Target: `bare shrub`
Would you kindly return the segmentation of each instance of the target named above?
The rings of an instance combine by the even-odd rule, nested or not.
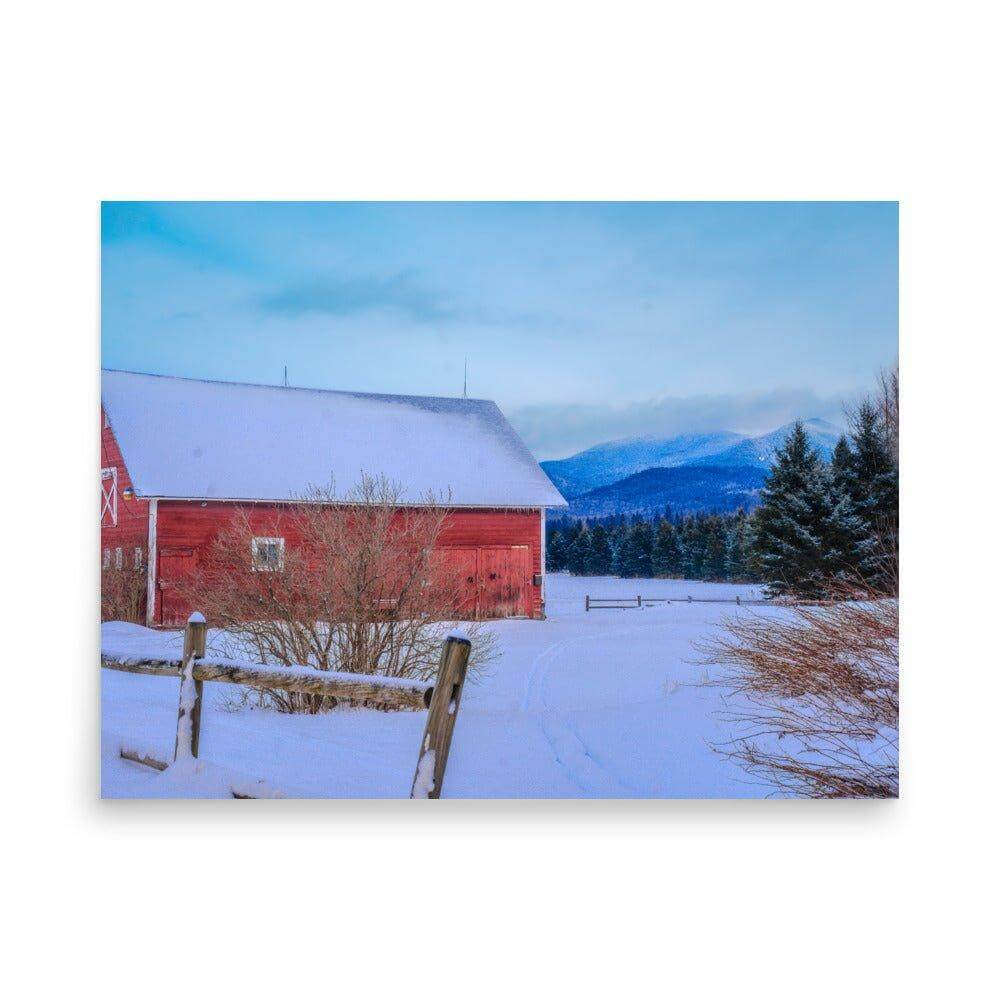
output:
[[[102,567],[101,578],[101,621],[124,621],[138,623],[144,623],[146,588],[145,549],[140,549],[141,556],[127,563],[123,557],[122,566],[117,566],[113,558],[107,559]],[[134,548],[129,548],[125,551],[134,552]]]
[[[289,665],[304,664],[323,670],[422,679],[433,678],[447,624],[461,616],[462,579],[435,548],[448,510],[429,496],[421,507],[400,508],[402,489],[387,479],[366,477],[339,501],[332,487],[313,491],[298,502],[266,515],[265,524],[242,508],[234,511],[231,523],[216,537],[206,560],[180,585],[184,598],[231,637],[229,655],[253,656],[258,662]],[[247,692],[262,705],[287,712],[316,712],[333,706],[330,698],[278,691]],[[493,653],[493,635],[479,622],[465,627],[474,643],[469,669],[480,672]],[[264,537],[284,540],[267,552],[254,551],[255,540]]]
[[[884,369],[879,373],[875,396],[875,403],[879,413],[882,430],[888,445],[898,464],[899,450],[899,375],[898,366],[890,369]]]
[[[714,748],[784,793],[817,798],[893,798],[898,796],[898,601],[873,592],[840,592],[838,600],[821,606],[791,608],[785,621],[751,613],[727,622],[723,637],[710,647],[711,658],[727,668],[723,678],[712,683],[728,688],[735,697],[723,717],[743,731],[734,742]]]

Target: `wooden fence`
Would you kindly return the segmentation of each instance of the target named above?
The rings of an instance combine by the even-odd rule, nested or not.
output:
[[[411,789],[411,798],[439,798],[456,718],[464,686],[472,643],[466,638],[450,634],[443,642],[436,679],[433,684],[411,680],[319,671],[309,667],[269,667],[224,660],[206,660],[207,622],[197,612],[190,617],[184,633],[183,653],[179,659],[117,657],[101,653],[102,668],[138,674],[180,677],[180,690],[174,759],[198,758],[204,681],[238,684],[258,688],[319,695],[356,702],[377,704],[398,709],[429,710]],[[122,747],[121,757],[163,771],[169,766],[168,762]],[[234,792],[236,798],[248,797]]]
[[[742,606],[751,606],[774,605],[774,601],[763,599],[744,599],[739,596],[732,598],[695,598],[689,595],[685,597],[644,597],[638,594],[633,598],[627,597],[605,598],[585,595],[585,611],[608,609],[632,609],[665,604],[678,603],[732,604]]]

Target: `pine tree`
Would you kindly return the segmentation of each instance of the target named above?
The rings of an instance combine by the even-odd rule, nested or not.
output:
[[[764,569],[762,561],[762,555],[757,543],[759,531],[758,529],[760,509],[758,508],[747,517],[743,545],[743,566],[746,580],[752,582],[761,582],[764,578]]]
[[[858,477],[858,456],[845,436],[841,436],[833,452],[830,469],[834,494],[835,513],[841,538],[840,543],[845,553],[843,576],[872,582],[878,575],[877,537],[866,514],[868,503],[865,497],[866,488]],[[874,411],[868,413],[869,407],[863,405],[859,410],[859,419],[867,424]]]
[[[698,580],[703,578],[706,544],[706,538],[701,517],[692,516],[685,520],[681,533],[683,544],[683,574],[686,579]]]
[[[659,523],[656,535],[652,563],[653,575],[661,577],[675,578],[681,576],[683,557],[676,530],[669,519],[664,518]]]
[[[653,573],[653,552],[655,540],[651,524],[645,521],[639,521],[628,529],[617,552],[616,571],[621,577],[650,577]]]
[[[587,571],[589,575],[609,575],[612,571],[613,552],[610,544],[608,530],[599,522],[590,532],[590,550],[588,558],[588,567]]]
[[[716,581],[724,580],[726,576],[726,539],[725,530],[721,518],[713,515],[706,518],[703,523],[703,529],[705,540],[705,550],[703,566],[703,578],[707,580]]]
[[[726,538],[726,579],[733,581],[743,581],[749,578],[748,561],[748,537],[747,518],[744,510],[740,509],[731,518],[728,527]]]
[[[566,557],[566,566],[569,572],[574,575],[586,575],[589,571],[591,551],[591,535],[584,522],[580,522],[580,526],[568,546]]]
[[[797,423],[778,453],[763,490],[761,507],[756,516],[756,546],[759,552],[764,579],[772,594],[795,594],[805,596],[824,596],[827,581],[846,572],[857,557],[856,549],[864,540],[863,526],[855,514],[849,499],[836,487],[833,471],[821,461],[809,442],[801,423]]]
[[[550,572],[559,572],[566,568],[567,545],[564,532],[557,527],[551,531],[546,547],[546,569]]]
[[[886,583],[882,578],[886,570],[885,559],[894,555],[898,541],[898,471],[894,451],[881,422],[878,411],[873,403],[866,401],[859,406],[852,422],[850,474],[846,477],[846,486],[858,514],[865,523],[872,541],[866,576],[873,583]]]
[[[841,435],[833,451],[831,461],[831,468],[836,484],[843,489],[850,489],[854,474],[853,468],[854,458],[850,445],[845,435]]]

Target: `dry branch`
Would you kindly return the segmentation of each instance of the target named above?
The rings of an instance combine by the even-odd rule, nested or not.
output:
[[[820,607],[796,607],[786,621],[752,614],[728,622],[722,637],[707,649],[713,662],[724,666],[724,676],[713,683],[732,692],[724,719],[737,727],[737,739],[715,748],[782,792],[813,797],[889,798],[898,796],[898,729],[899,707],[898,649],[898,601],[869,593],[861,599],[845,599]]]

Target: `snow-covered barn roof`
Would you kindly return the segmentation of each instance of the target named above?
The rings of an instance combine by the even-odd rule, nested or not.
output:
[[[384,475],[402,486],[404,503],[419,503],[430,491],[439,497],[449,493],[451,505],[485,507],[565,506],[565,501],[492,401],[455,398],[398,396],[231,383],[102,370],[102,403],[139,497],[288,501],[332,482],[342,496],[364,475]]]

